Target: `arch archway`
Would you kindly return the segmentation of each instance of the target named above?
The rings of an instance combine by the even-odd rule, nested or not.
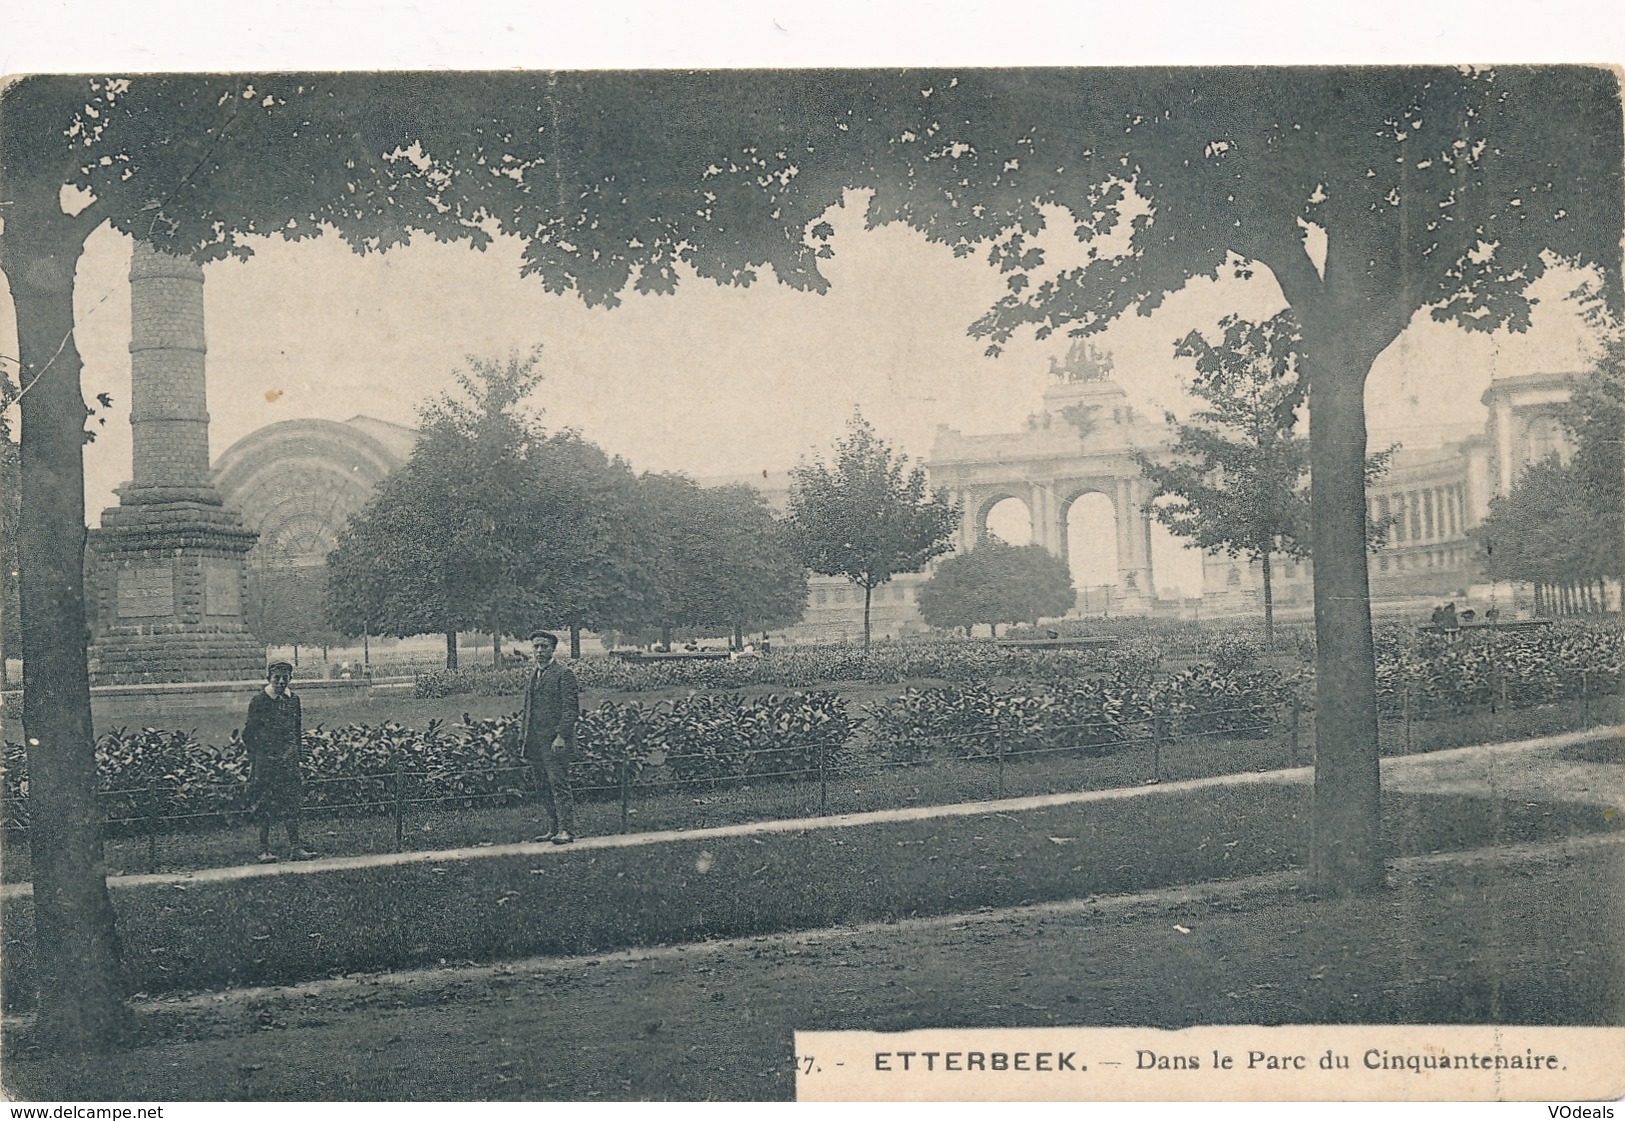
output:
[[[1120,564],[1118,545],[1120,540],[1118,511],[1111,497],[1102,491],[1090,488],[1078,491],[1067,501],[1063,510],[1065,553],[1078,594],[1078,609],[1087,615],[1108,612],[1111,599],[1119,582]]]
[[[1017,525],[1024,518],[1030,523],[1030,515],[1027,511],[1027,505],[1022,496],[1009,489],[1001,488],[972,496],[967,496],[962,548],[966,550],[973,548],[993,530],[989,525],[995,511],[1003,508],[994,525],[1013,520]],[[1010,511],[1020,511],[1012,516]]]
[[[1021,546],[1031,544],[1034,538],[1034,532],[1032,511],[1024,499],[1011,495],[1000,499],[987,508],[978,537],[995,536],[1010,545]]]

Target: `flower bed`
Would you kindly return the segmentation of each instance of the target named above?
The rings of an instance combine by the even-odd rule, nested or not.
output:
[[[998,686],[985,684],[906,690],[902,695],[864,706],[864,728],[879,754],[896,762],[915,762],[934,757],[974,757],[1070,750],[1099,754],[1158,735],[1257,734],[1272,726],[1287,697],[1280,674],[1272,672],[1235,672],[1200,665],[1155,682],[1125,674],[1101,678],[1021,682]]]
[[[1382,711],[1393,713],[1407,711],[1419,717],[1440,713],[1457,713],[1504,702],[1511,708],[1524,708],[1576,697],[1619,692],[1625,654],[1625,630],[1618,626],[1566,622],[1531,630],[1489,629],[1464,630],[1454,635],[1419,633],[1411,627],[1383,627],[1376,634],[1378,704]]]
[[[611,796],[623,785],[670,779],[713,782],[773,778],[816,771],[821,754],[827,766],[840,764],[851,726],[839,696],[818,692],[749,698],[707,693],[654,704],[607,702],[581,716],[573,778],[582,797]],[[449,724],[433,722],[421,732],[395,723],[312,729],[304,735],[304,808],[311,812],[388,812],[399,800],[450,807],[518,801],[534,790],[534,776],[519,751],[517,715]],[[188,732],[120,729],[98,737],[97,764],[108,828],[113,834],[159,828],[170,832],[201,824],[240,823],[249,816],[247,753],[236,734],[224,748],[203,744]],[[6,743],[4,773],[6,824],[25,827],[28,820],[27,756],[21,744]]]
[[[875,644],[867,649],[855,646],[816,646],[777,651],[768,656],[728,661],[630,663],[611,658],[582,659],[568,663],[582,687],[620,692],[638,692],[665,688],[728,689],[759,687],[806,689],[820,684],[844,681],[893,684],[914,680],[974,681],[995,678],[1062,678],[1111,672],[1148,675],[1160,666],[1161,648],[1147,639],[1135,637],[1109,650],[1058,649],[1030,650],[1004,648],[988,642],[944,639]],[[472,667],[456,670],[439,670],[417,675],[416,696],[439,697],[456,694],[513,695],[522,691],[526,669]]]
[[[1294,693],[1310,701],[1298,677],[1206,664],[1154,678],[1148,670],[1155,658],[1109,653],[1117,672],[1104,672],[1098,651],[1008,651],[980,642],[941,642],[799,651],[761,660],[650,667],[590,662],[614,672],[692,675],[731,672],[765,678],[788,667],[789,675],[908,667],[918,680],[927,665],[950,684],[907,688],[898,696],[871,702],[854,715],[833,691],[799,691],[751,697],[707,691],[655,702],[605,702],[585,713],[578,730],[577,787],[584,798],[615,798],[622,789],[677,783],[761,782],[842,772],[873,764],[1019,756],[1051,751],[1103,754],[1133,743],[1210,736],[1255,736],[1277,726]],[[1561,624],[1534,631],[1480,631],[1449,639],[1390,626],[1377,633],[1379,705],[1385,712],[1440,716],[1498,702],[1524,707],[1620,690],[1625,633],[1619,626]],[[533,791],[533,774],[518,753],[515,715],[411,729],[395,723],[312,729],[306,733],[306,806],[313,812],[387,812],[398,800],[451,807],[518,801]],[[247,754],[236,735],[224,746],[202,744],[190,732],[120,729],[98,738],[97,762],[109,830],[140,833],[247,819]],[[27,759],[22,746],[6,743],[3,777],[7,826],[27,824]],[[1022,676],[1012,671],[1035,664],[1049,672]],[[516,692],[524,671],[509,671]]]

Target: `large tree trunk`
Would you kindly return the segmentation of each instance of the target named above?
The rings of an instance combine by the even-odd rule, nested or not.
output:
[[[581,656],[581,628],[579,624],[573,623],[569,625],[570,655],[571,660],[579,660]]]
[[[84,587],[85,512],[82,452],[86,411],[80,385],[80,359],[73,336],[74,265],[89,223],[65,218],[56,202],[59,182],[34,184],[19,174],[19,149],[61,147],[60,137],[30,134],[15,90],[8,107],[7,181],[3,192],[10,202],[0,257],[15,302],[21,367],[21,512],[18,527],[24,699],[23,718],[29,769],[33,904],[39,990],[39,1029],[51,1047],[77,1051],[100,1049],[121,1035],[123,1015],[114,915],[106,886],[90,701]]]
[[[453,629],[445,632],[446,666],[447,670],[456,670],[458,666],[457,632]]]
[[[864,584],[863,644],[866,648],[871,644],[871,608],[872,588]]]
[[[1333,893],[1376,890],[1384,884],[1385,870],[1381,831],[1379,754],[1366,544],[1364,379],[1373,358],[1349,354],[1343,346],[1312,338],[1304,356],[1311,376],[1309,397],[1312,495],[1311,530],[1317,656],[1316,673],[1317,697],[1311,874],[1318,888]]]

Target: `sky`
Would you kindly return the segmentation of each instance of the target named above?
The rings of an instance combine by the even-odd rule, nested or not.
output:
[[[207,369],[213,455],[262,425],[291,418],[368,416],[411,425],[421,402],[451,387],[453,373],[468,357],[495,358],[541,345],[546,378],[536,401],[549,427],[573,427],[641,470],[682,471],[700,477],[780,471],[835,440],[855,407],[900,450],[927,460],[938,424],[973,433],[1016,431],[1038,406],[1051,358],[1063,356],[1071,340],[1017,337],[996,360],[965,330],[1004,290],[1000,277],[979,255],[961,259],[900,227],[864,230],[859,197],[829,215],[837,230],[828,294],[799,293],[770,283],[732,290],[689,278],[673,296],[629,296],[618,309],[588,309],[574,297],[547,295],[538,280],[518,277],[518,246],[502,241],[484,252],[424,241],[380,256],[357,258],[334,236],[298,243],[262,242],[252,260],[212,263],[206,270]],[[1421,318],[1377,361],[1367,390],[1372,446],[1421,447],[1482,428],[1480,396],[1492,377],[1582,367],[1587,338],[1564,294],[1575,278],[1558,276],[1543,283],[1533,331],[1474,336]],[[86,499],[92,525],[129,475],[129,241],[105,228],[90,237],[76,272],[76,328],[87,398],[106,391],[114,400],[86,453]],[[1194,282],[1149,317],[1128,316],[1097,338],[1133,402],[1152,415],[1189,408],[1180,383],[1190,370],[1173,356],[1173,342],[1193,328],[1211,331],[1228,312],[1264,317],[1282,306],[1274,281],[1264,272],[1250,281]],[[827,33],[811,6],[771,4],[772,38],[751,38],[752,60],[771,57],[780,38],[805,43]],[[705,62],[712,42],[690,38],[686,53],[610,57],[613,64]],[[0,354],[15,354],[14,318],[8,291],[0,283]],[[878,61],[853,51],[809,60],[785,54],[784,63]],[[1102,61],[1083,50],[1011,61]],[[460,55],[446,48],[448,65],[492,65],[494,57]],[[323,64],[325,58],[294,55],[286,65]],[[205,55],[238,66],[228,51]]]

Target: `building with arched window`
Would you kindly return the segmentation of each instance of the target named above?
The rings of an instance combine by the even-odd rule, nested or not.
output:
[[[343,422],[309,419],[283,421],[256,430],[227,449],[213,464],[213,483],[226,502],[242,512],[245,527],[259,536],[246,558],[247,617],[250,628],[264,642],[285,646],[336,640],[325,623],[326,559],[352,517],[364,508],[383,479],[408,460],[417,435],[414,429],[363,416]]]

